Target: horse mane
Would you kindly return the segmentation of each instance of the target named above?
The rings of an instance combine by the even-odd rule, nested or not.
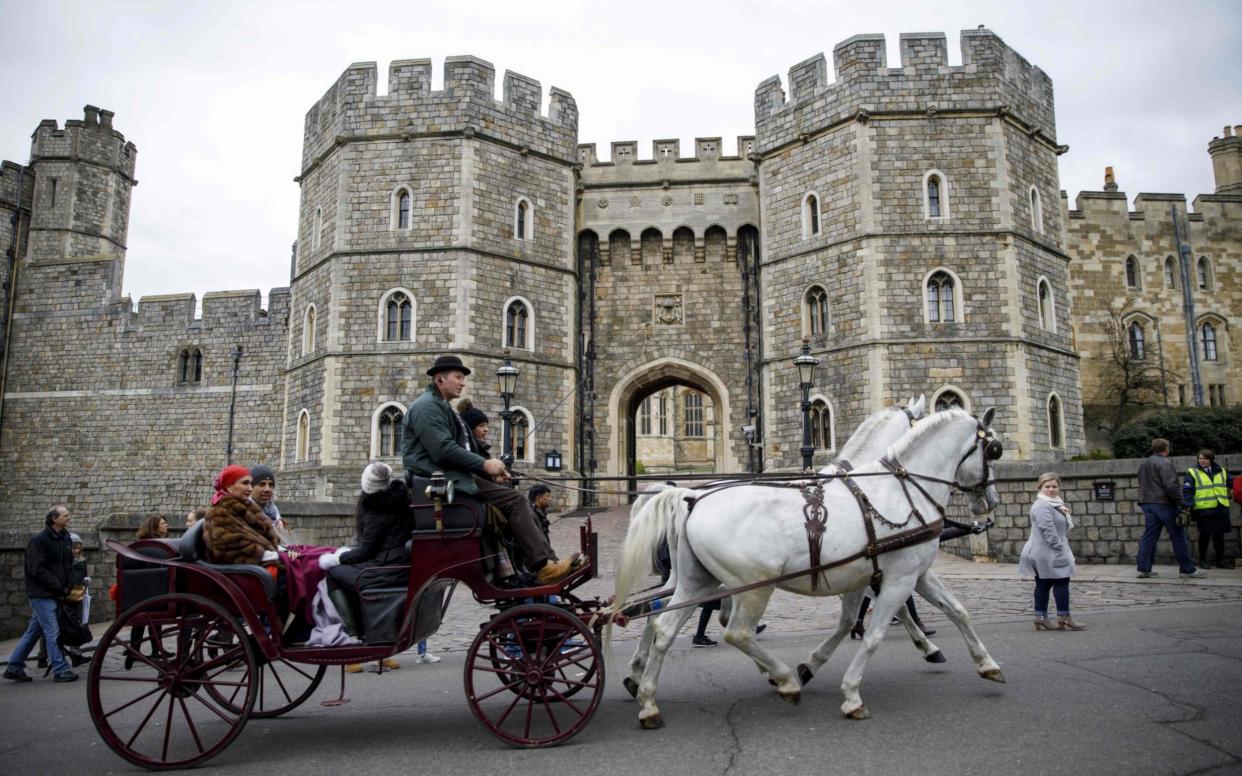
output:
[[[959,408],[953,408],[933,413],[916,424],[912,433],[908,433],[888,448],[885,455],[890,459],[902,459],[917,440],[926,434],[938,430],[943,426],[961,418],[974,418],[966,411]]]

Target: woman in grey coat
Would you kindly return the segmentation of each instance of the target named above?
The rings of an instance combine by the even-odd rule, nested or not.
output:
[[[1067,532],[1073,525],[1069,509],[1059,497],[1059,477],[1053,473],[1044,473],[1038,479],[1038,493],[1030,511],[1031,534],[1021,552],[1019,574],[1035,576],[1034,605],[1034,630],[1083,630],[1086,626],[1075,622],[1070,615],[1069,578],[1075,575],[1075,562],[1067,541]],[[1058,618],[1056,626],[1048,620],[1047,613],[1050,591],[1055,600]]]

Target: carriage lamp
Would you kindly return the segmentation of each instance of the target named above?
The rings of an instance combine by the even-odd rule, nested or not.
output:
[[[545,453],[545,469],[549,471],[560,471],[562,468],[562,457],[558,450],[554,449]]]
[[[496,373],[503,405],[501,413],[502,421],[502,454],[500,458],[506,468],[510,468],[513,462],[512,417],[510,406],[515,393],[516,386],[520,372],[511,362],[510,349],[506,348],[504,352],[505,359],[503,365],[497,369]]]
[[[803,338],[801,352],[793,360],[798,370],[802,399],[801,405],[802,411],[802,439],[801,454],[804,471],[810,471],[812,467],[812,459],[814,451],[811,440],[810,412],[811,404],[809,397],[809,392],[814,383],[814,373],[819,360],[811,355],[809,339]]]

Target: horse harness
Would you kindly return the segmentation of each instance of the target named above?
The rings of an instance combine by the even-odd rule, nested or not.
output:
[[[958,461],[958,468],[976,451],[980,453],[982,464],[982,478],[979,484],[971,486],[924,475],[911,475],[895,457],[884,456],[878,462],[899,481],[911,510],[905,520],[899,523],[887,519],[880,513],[850,475],[853,465],[844,458],[835,465],[842,472],[839,476],[856,500],[867,536],[867,543],[863,549],[844,558],[828,563],[821,563],[822,541],[828,516],[824,501],[822,481],[817,478],[809,482],[763,483],[761,487],[798,488],[804,500],[804,526],[807,533],[810,568],[805,572],[794,572],[763,583],[772,584],[806,574],[811,574],[811,591],[817,591],[823,571],[864,558],[871,560],[873,571],[870,584],[878,593],[884,576],[877,559],[880,555],[938,538],[948,517],[944,508],[934,500],[920,482],[920,478],[947,485],[956,490],[978,492],[987,487],[989,475],[989,461],[1001,457],[1001,444],[983,423],[979,421],[975,443]],[[937,510],[940,518],[929,522],[915,504],[908,485],[913,485]],[[891,528],[900,529],[908,525],[912,516],[918,520],[918,526],[881,539],[876,536],[876,520]],[[754,483],[736,482],[721,486],[692,499],[686,499],[691,512],[698,501],[707,496],[731,488]],[[903,407],[913,426],[913,415]]]

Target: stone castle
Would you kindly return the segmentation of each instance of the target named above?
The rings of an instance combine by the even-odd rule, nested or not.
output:
[[[469,393],[494,420],[501,403],[494,375],[508,349],[521,374],[514,403],[514,452],[520,467],[542,474],[548,452],[561,454],[564,474],[627,475],[671,422],[695,444],[673,449],[721,472],[796,467],[801,443],[800,389],[792,360],[805,338],[820,363],[812,394],[816,461],[826,460],[870,411],[923,392],[938,406],[996,407],[1008,459],[1054,460],[1085,451],[1101,368],[1101,317],[1116,304],[1170,364],[1188,355],[1177,281],[1163,288],[1164,259],[1175,255],[1173,211],[1208,279],[1194,282],[1199,343],[1209,323],[1214,337],[1202,380],[1222,404],[1237,381],[1239,347],[1229,339],[1242,281],[1242,139],[1230,132],[1210,144],[1218,192],[1196,198],[1188,214],[1184,196],[1140,194],[1133,213],[1116,191],[1082,193],[1073,211],[1061,193],[1051,79],[985,29],[961,33],[962,66],[949,66],[945,34],[902,34],[900,66],[888,66],[883,36],[854,36],[833,48],[834,80],[821,54],[761,83],[754,92],[755,135],[737,138],[737,156],[725,155],[720,138],[654,141],[650,159],[632,142],[614,142],[604,163],[593,145],[579,145],[574,98],[554,86],[546,116],[539,82],[508,71],[497,101],[492,65],[470,56],[446,60],[443,90],[432,92],[430,60],[393,61],[381,96],[374,63],[352,64],[305,116],[300,217],[289,288],[273,289],[263,310],[259,291],[236,291],[192,294],[131,298],[120,294],[137,149],[113,127],[113,113],[88,106],[83,119],[38,125],[28,167],[5,162],[0,173],[0,245],[5,246],[0,421],[0,527],[33,527],[52,501],[65,499],[87,525],[113,511],[182,512],[203,502],[227,452],[232,405],[234,460],[276,464],[283,499],[354,499],[359,471],[370,458],[399,462],[397,428],[436,354],[458,353],[475,369]]]

